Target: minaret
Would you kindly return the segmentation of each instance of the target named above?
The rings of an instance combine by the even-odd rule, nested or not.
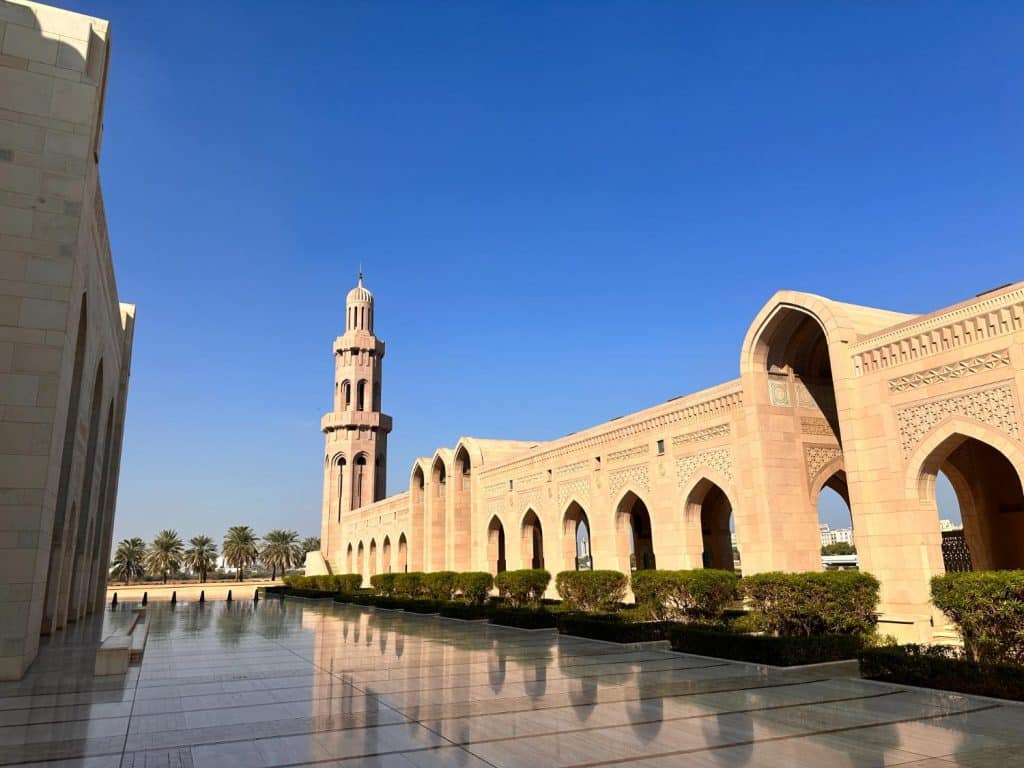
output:
[[[322,549],[336,574],[342,572],[344,519],[347,512],[381,499],[386,495],[387,436],[391,429],[391,418],[381,412],[382,362],[386,346],[373,335],[374,317],[374,297],[363,285],[363,275],[360,271],[357,286],[348,293],[346,301],[345,333],[336,339],[333,346],[335,375],[333,409],[322,418],[321,427],[325,437]]]

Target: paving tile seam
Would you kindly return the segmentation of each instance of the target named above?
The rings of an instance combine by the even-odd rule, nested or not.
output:
[[[903,718],[877,723],[851,725],[796,734],[788,734],[757,739],[746,740],[717,745],[633,756],[608,760],[574,764],[563,768],[598,768],[602,766],[619,765],[636,762],[640,760],[650,760],[718,750],[742,746],[753,746],[769,743],[877,728],[907,723],[923,722],[953,716],[969,714],[1002,708],[998,703],[950,713],[942,713],[912,718]],[[906,753],[919,755],[923,758],[928,758],[928,755],[904,749]]]

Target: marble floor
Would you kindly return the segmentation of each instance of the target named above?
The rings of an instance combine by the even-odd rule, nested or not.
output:
[[[865,682],[827,667],[789,671],[565,637],[549,631],[529,631],[318,602],[269,600],[258,604],[150,605],[150,637],[142,664],[123,677],[92,677],[92,643],[130,618],[130,605],[88,620],[48,641],[25,680],[0,684],[0,765],[103,768],[269,768],[273,766],[574,766],[882,766],[1024,766],[1024,707],[995,701]]]

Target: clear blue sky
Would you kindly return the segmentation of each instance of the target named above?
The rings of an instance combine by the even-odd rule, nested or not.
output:
[[[395,424],[390,443],[390,492],[404,489],[413,458],[465,435],[546,440],[737,376],[742,334],[760,306],[779,287],[905,311],[929,311],[1022,276],[1024,121],[1024,6],[1012,3],[326,2],[322,3],[72,1],[70,7],[112,20],[113,46],[102,172],[121,298],[138,304],[138,324],[115,536],[150,536],[162,526],[219,537],[231,523],[319,532],[321,416],[331,405],[331,341],[343,328],[343,301],[361,260],[377,300],[377,331],[388,342],[383,397]]]

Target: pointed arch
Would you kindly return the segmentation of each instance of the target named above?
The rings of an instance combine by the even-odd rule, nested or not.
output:
[[[584,506],[574,498],[569,501],[563,513],[562,522],[563,568],[567,570],[591,570],[594,568],[591,549],[591,532],[590,521]]]
[[[474,466],[469,449],[463,441],[456,446],[453,458],[452,499],[453,514],[452,518],[453,528],[451,535],[453,569],[457,571],[469,570],[471,565],[472,543],[471,523],[472,519],[472,473]]]
[[[368,550],[368,576],[374,576],[377,572],[377,545],[374,537],[370,539]]]
[[[413,547],[408,560],[409,568],[414,571],[424,570],[426,566],[425,553],[425,545],[428,533],[427,508],[427,488],[426,479],[430,468],[428,459],[421,457],[414,462],[410,475],[410,538],[413,543]]]
[[[392,572],[391,555],[392,557],[390,536],[385,535],[381,547],[381,566],[380,571],[384,574],[388,574]]]
[[[353,560],[353,546],[351,542],[347,545],[346,556],[346,562],[345,569],[348,574],[354,573],[353,568],[354,563]]]
[[[529,507],[523,516],[520,525],[522,567],[528,569],[540,569],[545,567],[543,528],[539,517],[533,509]]]
[[[637,491],[628,487],[621,495],[614,509],[615,548],[619,569],[626,573],[637,570],[651,570],[656,568],[656,562],[651,514],[647,505]]]
[[[735,569],[735,556],[731,526],[734,509],[733,497],[728,490],[729,486],[720,484],[706,475],[700,475],[690,486],[684,502],[684,524],[687,532],[686,541],[687,558],[692,567],[712,568],[731,571]],[[739,535],[736,539],[739,545]]]
[[[405,534],[403,531],[398,538],[398,553],[397,572],[403,573],[409,571],[408,542]]]
[[[449,492],[448,483],[451,461],[451,451],[447,449],[437,449],[431,462],[427,498],[427,509],[429,533],[428,544],[428,569],[434,571],[444,570],[446,566],[447,525]]]
[[[498,515],[493,515],[488,525],[487,551],[488,569],[494,576],[507,569],[506,544],[505,527]]]
[[[356,573],[365,576],[365,551],[363,542],[361,539],[358,543],[356,557]]]
[[[369,487],[369,480],[367,468],[368,462],[368,455],[364,452],[360,452],[355,456],[352,467],[352,479],[350,483],[351,509],[358,509],[371,501],[368,495]]]

